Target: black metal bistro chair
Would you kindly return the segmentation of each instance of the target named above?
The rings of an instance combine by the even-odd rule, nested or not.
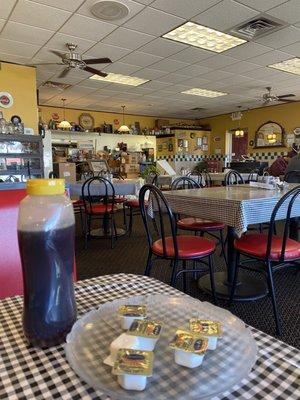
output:
[[[247,181],[248,182],[256,182],[258,181],[258,177],[259,171],[258,169],[253,169],[255,170],[252,170],[249,174]]]
[[[300,170],[293,170],[288,172],[287,172],[284,177],[284,181],[288,183],[300,183]]]
[[[154,258],[170,260],[171,271],[171,285],[175,288],[177,279],[183,273],[184,292],[186,289],[186,273],[205,272],[209,270],[211,281],[211,286],[214,302],[216,302],[212,256],[215,250],[215,242],[199,236],[177,235],[176,220],[163,194],[158,188],[148,183],[141,188],[139,196],[140,209],[146,232],[149,249],[145,275],[149,276],[152,270]],[[188,260],[199,261],[204,264],[205,268],[191,269],[186,269],[186,263]],[[145,203],[147,193],[149,196],[149,202],[151,202],[152,213],[150,213]],[[154,218],[156,219],[157,232],[152,223]]]
[[[112,249],[117,238],[117,233],[114,216],[117,211],[115,200],[115,191],[111,182],[103,177],[94,177],[85,181],[82,187],[82,198],[84,206],[85,218],[85,226],[84,230],[85,234],[85,249],[87,249],[88,241],[91,237],[91,226],[92,220],[102,220],[104,237],[110,237],[111,241],[111,247]],[[91,192],[96,183],[99,187],[99,195],[95,196],[95,191]],[[98,201],[94,202],[96,198]]]
[[[208,234],[214,238],[220,243],[222,251],[221,250],[221,255],[223,254],[226,263],[226,261],[223,231],[225,228],[225,224],[222,222],[199,218],[193,217],[185,217],[181,218],[180,215],[177,215],[177,228],[182,230],[194,232],[195,235],[199,234],[200,236],[204,236],[204,234]],[[173,181],[171,188],[175,190],[183,188],[192,189],[200,189],[201,185],[191,178],[187,177],[180,177]],[[216,234],[218,232],[219,236]]]
[[[300,185],[285,194],[277,203],[272,213],[269,225],[268,235],[261,233],[244,235],[240,238],[235,240],[234,245],[237,253],[235,270],[230,299],[230,304],[232,303],[234,296],[237,283],[238,273],[241,268],[249,270],[254,270],[263,273],[267,281],[268,287],[268,293],[271,298],[274,315],[275,316],[276,330],[277,334],[281,335],[281,324],[277,304],[273,276],[274,272],[286,267],[295,266],[299,269],[299,264],[296,262],[300,260],[300,242],[289,238],[290,221],[294,205],[299,206]],[[285,219],[284,223],[283,236],[278,236],[274,234],[275,219]],[[248,265],[251,260],[259,261],[263,268]],[[247,258],[240,261],[240,254]]]
[[[212,187],[213,185],[211,175],[209,174],[210,173],[209,172],[205,172],[205,171],[200,174],[201,178],[200,184],[204,187]]]
[[[245,183],[240,173],[234,170],[230,170],[230,171],[226,173],[224,181],[225,186],[228,186],[240,184],[244,184]]]

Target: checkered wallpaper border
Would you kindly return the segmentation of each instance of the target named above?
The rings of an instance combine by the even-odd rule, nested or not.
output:
[[[223,155],[208,155],[210,156],[204,155],[194,155],[184,154],[180,154],[178,155],[157,156],[157,160],[161,159],[166,160],[170,162],[175,161],[197,161],[197,162],[205,160],[212,160],[227,161],[227,158]],[[253,157],[255,160],[260,161],[271,161],[276,159],[277,157],[282,156],[287,156],[288,152],[258,152],[254,153],[248,153],[247,156]]]

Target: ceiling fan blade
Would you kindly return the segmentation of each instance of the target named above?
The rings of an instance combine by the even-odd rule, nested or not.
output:
[[[108,58],[98,58],[96,59],[88,59],[82,60],[87,64],[95,64],[108,63],[112,63],[112,61]]]
[[[293,97],[296,95],[294,94],[285,94],[287,95],[282,95],[276,96],[279,98]]]
[[[279,99],[278,100],[278,101],[283,102],[296,102],[299,100],[294,100],[281,98]]]
[[[91,67],[88,67],[88,66],[84,68],[84,70],[93,74],[94,74],[98,75],[102,77],[106,77],[107,75],[108,74],[101,71],[95,69]]]
[[[32,64],[32,66],[36,66],[49,65],[66,65],[63,63],[57,63],[51,62],[53,63],[38,63]]]
[[[59,74],[57,78],[63,78],[70,72],[71,68],[69,67],[66,68]]]
[[[61,58],[63,58],[64,55],[65,54],[58,51],[54,50],[50,50],[48,51],[55,55]]]

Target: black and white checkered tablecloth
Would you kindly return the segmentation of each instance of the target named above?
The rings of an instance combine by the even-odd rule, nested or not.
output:
[[[0,399],[65,399],[96,399],[103,400],[108,398],[104,395],[95,391],[79,379],[67,363],[64,350],[62,345],[45,350],[30,348],[26,345],[22,332],[22,298],[18,296],[0,301]],[[258,358],[255,366],[248,379],[244,379],[241,383],[219,397],[215,397],[211,400],[255,399],[268,400],[300,400],[300,355],[298,350],[259,331],[252,329],[259,348]],[[76,288],[77,303],[79,317],[105,302],[134,295],[141,295],[153,293],[160,293],[180,296],[180,292],[152,278],[141,276],[121,274],[95,278],[77,283]]]

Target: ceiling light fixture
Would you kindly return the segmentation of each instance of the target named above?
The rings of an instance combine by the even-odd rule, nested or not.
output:
[[[247,42],[247,40],[242,39],[207,27],[191,22],[187,22],[175,29],[163,35],[162,37],[187,44],[217,53],[221,53],[227,50]]]
[[[300,58],[296,57],[296,58],[289,59],[284,61],[269,65],[268,66],[268,67],[290,73],[298,75],[300,75]]]
[[[90,10],[93,15],[98,18],[102,20],[109,21],[119,20],[126,17],[129,13],[129,9],[126,5],[122,3],[117,1],[113,1],[109,0],[110,1],[98,1],[92,5],[92,6]]]
[[[186,94],[212,98],[226,95],[228,94],[224,92],[213,91],[205,89],[197,88],[193,88],[182,92],[180,93]]]
[[[124,105],[122,106],[121,106],[123,110],[122,112],[123,114],[123,124],[119,127],[118,131],[122,133],[128,133],[130,130],[128,126],[126,125],[125,124],[125,118],[124,113],[125,105]]]
[[[69,129],[71,128],[71,124],[66,120],[65,115],[65,103],[66,99],[64,98],[60,99],[62,100],[63,106],[63,121],[62,121],[58,124],[58,128],[61,129]]]
[[[149,81],[149,80],[132,76],[128,76],[120,74],[110,73],[105,77],[102,77],[98,75],[92,75],[89,79],[104,81],[114,83],[127,85],[134,86],[138,86],[143,84]]]

